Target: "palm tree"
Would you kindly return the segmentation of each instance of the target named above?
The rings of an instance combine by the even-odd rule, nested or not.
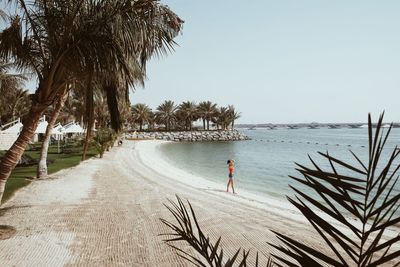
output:
[[[84,100],[83,98],[75,94],[75,90],[73,89],[68,92],[66,101],[65,102],[63,107],[60,112],[58,119],[62,124],[67,124],[68,122],[75,121],[80,121],[80,119],[79,119],[82,114],[83,117],[83,112],[81,112],[81,107],[82,103]]]
[[[42,144],[40,156],[39,161],[37,167],[37,178],[41,178],[46,176],[48,175],[47,160],[48,151],[51,135],[52,132],[59,114],[64,105],[65,101],[68,96],[68,94],[63,94],[63,97],[60,99],[55,103],[53,112],[46,128],[45,136],[43,141]],[[67,89],[67,85],[65,89],[66,91]]]
[[[128,125],[131,120],[132,116],[131,111],[131,105],[129,99],[130,98],[126,99],[124,100],[126,101],[119,101],[119,109],[123,124],[123,128],[125,129],[129,128]]]
[[[205,124],[206,121],[207,123],[207,130],[209,130],[209,123],[215,116],[217,112],[217,105],[213,103],[210,101],[202,101],[204,102],[200,102],[198,106],[198,112],[199,116],[203,119],[203,128],[206,129]]]
[[[104,74],[108,71],[112,73],[123,72],[130,84],[136,79],[137,69],[145,70],[147,60],[155,53],[166,53],[174,44],[173,39],[181,29],[182,22],[169,8],[151,0],[132,1],[128,0],[110,1],[100,1],[82,0],[78,2],[69,0],[49,1],[42,0],[32,1],[18,0],[16,14],[9,15],[9,25],[0,33],[0,59],[6,61],[15,61],[19,69],[32,70],[37,75],[38,85],[32,99],[29,115],[24,122],[24,126],[18,138],[5,155],[0,164],[0,202],[2,197],[7,179],[23,153],[28,142],[33,135],[42,114],[51,104],[56,102],[65,95],[65,86],[72,81],[77,79],[82,80],[90,73],[100,74],[106,80],[104,88],[108,92],[109,106],[114,103],[117,85],[112,74],[108,80]]]
[[[11,108],[11,112],[12,120],[16,120],[17,118],[22,116],[26,114],[28,111],[30,102],[29,99],[29,94],[28,90],[20,88],[16,90],[15,89],[15,94],[13,99],[9,101]]]
[[[195,102],[187,101],[185,101],[180,104],[177,109],[177,114],[178,118],[180,118],[185,126],[186,131],[187,130],[192,130],[192,122],[197,119],[197,107]]]
[[[166,131],[170,131],[171,124],[175,122],[176,122],[176,116],[175,111],[176,113],[177,107],[173,101],[167,100],[161,104],[157,107],[156,116],[156,120],[160,123],[164,124],[165,126]]]
[[[107,108],[106,97],[100,92],[99,92],[95,94],[94,103],[94,116],[96,123],[96,127],[99,128],[107,128],[109,124],[109,112]]]
[[[5,94],[0,93],[0,112],[1,116],[0,121],[8,122],[9,121],[13,121],[20,117],[24,115],[29,111],[29,107],[30,103],[28,90],[20,88],[11,88],[11,87],[6,90]]]
[[[17,116],[23,115],[28,112],[29,104],[29,96],[28,91],[21,88],[22,85],[26,78],[24,75],[14,74],[8,73],[13,66],[13,64],[7,63],[0,63],[0,124],[11,120],[15,120]]]
[[[226,107],[220,107],[217,111],[216,115],[213,119],[213,122],[216,123],[218,131],[219,127],[220,126],[222,130],[226,130],[227,127],[230,121],[229,120],[229,115],[228,108]]]
[[[234,128],[234,124],[235,120],[239,119],[241,117],[241,113],[236,111],[234,106],[232,105],[228,105],[228,118],[231,124],[232,131]]]
[[[151,109],[145,104],[139,103],[132,106],[132,108],[133,118],[134,122],[139,123],[140,129],[139,127],[140,131],[142,131],[144,122],[145,123],[149,123],[151,118]]]
[[[156,115],[152,110],[149,115],[149,120],[148,125],[149,123],[149,129],[154,131],[156,122]]]

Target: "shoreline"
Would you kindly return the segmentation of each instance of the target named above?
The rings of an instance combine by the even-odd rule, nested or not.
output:
[[[136,142],[135,147],[139,152],[137,155],[145,166],[152,169],[167,178],[197,189],[209,192],[210,194],[221,195],[254,207],[268,211],[289,219],[295,220],[301,223],[306,223],[307,221],[302,214],[289,203],[287,202],[285,198],[281,201],[275,198],[258,194],[237,188],[236,189],[237,194],[227,193],[226,190],[226,185],[222,183],[209,180],[198,175],[189,172],[173,165],[165,160],[160,149],[161,146],[175,142],[159,140],[144,140]],[[158,170],[163,170],[162,172]]]

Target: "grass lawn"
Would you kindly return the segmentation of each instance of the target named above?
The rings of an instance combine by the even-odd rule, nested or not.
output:
[[[79,164],[81,160],[81,147],[74,147],[74,149],[70,149],[69,153],[62,153],[58,154],[57,145],[52,145],[49,147],[48,160],[54,162],[48,165],[48,170],[49,174],[56,172],[63,169],[68,168],[75,166]],[[13,195],[15,191],[29,184],[36,175],[37,164],[32,166],[20,167],[15,168],[7,181],[3,198],[3,202],[9,199]],[[41,144],[36,144],[31,148],[26,150],[25,153],[35,159],[38,159],[40,155],[40,148]],[[92,147],[87,154],[87,158],[92,157],[99,153]]]

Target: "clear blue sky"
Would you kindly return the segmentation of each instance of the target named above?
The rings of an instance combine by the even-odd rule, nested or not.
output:
[[[178,103],[187,100],[199,101],[210,100],[222,105],[233,104],[242,114],[241,123],[266,123],[319,122],[365,122],[369,111],[376,117],[382,110],[386,110],[386,121],[400,121],[400,0],[369,1],[365,0],[260,0],[243,1],[233,0],[216,1],[205,0],[162,0],[185,21],[183,33],[177,40],[179,44],[174,53],[160,59],[153,60],[148,66],[148,79],[144,89],[139,88],[131,96],[132,103],[143,102],[154,108],[164,100],[171,99]]]

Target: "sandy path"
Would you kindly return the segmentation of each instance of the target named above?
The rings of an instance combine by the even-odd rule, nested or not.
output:
[[[179,258],[174,251],[164,244],[158,234],[168,232],[167,228],[159,221],[159,217],[173,219],[162,203],[168,198],[173,199],[175,194],[190,200],[196,211],[203,229],[215,240],[222,235],[223,239],[224,252],[230,255],[239,247],[259,251],[261,257],[268,256],[272,249],[265,242],[275,242],[274,236],[268,229],[277,230],[284,233],[308,238],[304,241],[320,246],[313,238],[314,234],[302,224],[266,210],[261,210],[245,201],[238,201],[238,197],[214,190],[200,189],[191,187],[163,176],[159,171],[146,167],[138,149],[134,149],[135,143],[131,142],[115,148],[105,156],[103,160],[95,159],[87,161],[74,168],[57,173],[53,179],[38,181],[21,190],[0,209],[0,223],[14,226],[18,233],[11,239],[0,241],[0,266],[182,266],[188,266],[187,262]]]

